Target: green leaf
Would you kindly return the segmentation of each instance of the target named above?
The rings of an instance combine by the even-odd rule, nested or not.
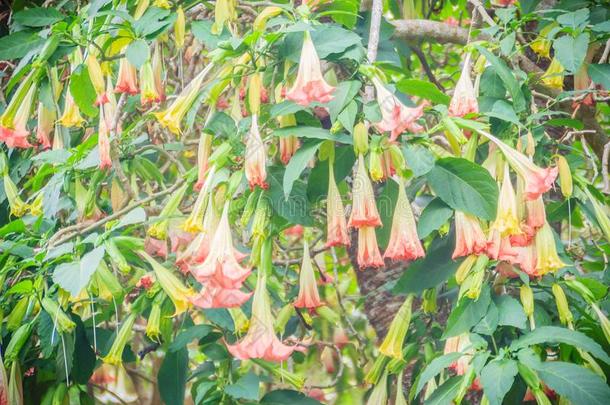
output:
[[[474,328],[473,332],[484,335],[492,335],[496,330],[498,326],[499,314],[498,308],[492,301],[489,306],[485,315]]]
[[[489,401],[490,405],[501,405],[505,396],[510,389],[518,372],[517,364],[516,361],[509,359],[499,359],[490,362],[482,369],[480,378],[485,394]]]
[[[326,197],[328,188],[328,160],[317,161],[315,166],[311,171],[309,175],[307,187],[307,193],[308,197],[311,202],[317,202]],[[335,160],[333,168],[336,182],[340,183],[351,171],[356,159],[352,146],[340,146],[335,148]]]
[[[327,9],[332,19],[336,22],[345,26],[350,29],[353,29],[355,26],[357,21],[360,2],[359,0],[334,0],[328,4],[328,8]]]
[[[96,360],[96,355],[87,337],[85,328],[82,321],[77,317],[72,317],[77,326],[75,332],[75,340],[74,355],[71,375],[78,384],[87,384],[95,368]]]
[[[494,302],[498,308],[499,314],[498,325],[511,326],[521,329],[525,329],[527,319],[524,310],[519,301],[514,298],[507,295],[494,297]]]
[[[98,110],[94,106],[96,98],[96,94],[86,65],[82,64],[75,69],[70,78],[69,90],[77,105],[82,112],[91,117],[96,117],[98,114]]]
[[[428,381],[437,375],[443,370],[448,367],[462,356],[462,352],[454,352],[446,354],[433,359],[430,363],[421,373],[418,377],[418,381],[415,387],[414,398],[422,390]]]
[[[488,308],[491,302],[490,291],[488,286],[484,285],[478,299],[474,300],[464,296],[459,300],[457,305],[452,311],[448,318],[446,328],[443,334],[443,339],[455,336],[469,331],[474,326],[487,314]]]
[[[578,10],[561,15],[557,17],[557,23],[565,27],[570,28],[574,30],[578,30],[579,28],[583,27],[588,23],[589,19],[589,11],[586,7]]]
[[[416,177],[423,176],[433,169],[435,161],[435,158],[428,148],[418,144],[407,144],[403,146],[403,152],[407,166],[408,166]]]
[[[250,371],[245,375],[240,378],[236,383],[228,385],[224,388],[224,392],[228,395],[235,399],[242,399],[252,401],[259,401],[259,388],[260,380],[258,376]]]
[[[521,90],[521,86],[515,77],[511,69],[509,69],[505,62],[481,46],[476,46],[477,50],[495,67],[495,71],[502,80],[512,97],[514,108],[518,113],[525,110],[526,106],[526,100]]]
[[[353,80],[349,81],[341,82],[336,88],[333,94],[333,99],[328,104],[329,114],[332,122],[334,122],[343,109],[351,102],[358,93],[362,85],[360,81]]]
[[[351,137],[345,134],[332,134],[329,130],[317,127],[303,126],[296,126],[294,127],[288,127],[276,129],[274,130],[273,134],[278,137],[295,136],[302,138],[316,139],[331,140],[347,144],[352,144],[353,142]]]
[[[582,33],[576,39],[570,35],[565,35],[553,41],[553,48],[555,51],[555,56],[568,73],[576,73],[580,68],[585,58],[589,42],[589,35],[586,33]]]
[[[0,37],[0,59],[11,60],[20,58],[24,56],[33,49],[43,44],[46,41],[34,33],[27,31],[19,31],[3,37]]]
[[[52,277],[54,282],[67,291],[74,297],[78,296],[82,289],[86,287],[89,282],[91,277],[99,265],[104,255],[105,251],[104,247],[98,247],[84,255],[79,261],[68,263],[63,263],[57,266],[54,271]]]
[[[310,141],[304,143],[297,151],[286,166],[283,179],[283,183],[284,195],[286,199],[290,196],[294,183],[300,176],[303,171],[314,156],[322,143],[319,141]]]
[[[610,364],[610,358],[598,343],[581,332],[564,328],[553,326],[543,326],[537,328],[533,331],[512,342],[510,346],[511,350],[516,351],[534,345],[544,343],[561,343],[571,345],[587,351],[597,358],[603,361],[607,364]]]
[[[396,284],[393,289],[393,294],[399,294],[418,293],[426,289],[434,287],[446,281],[456,271],[461,261],[453,261],[451,257],[454,247],[454,236],[452,231],[444,238],[436,238],[427,249],[426,256],[411,263],[405,270]]]
[[[290,390],[284,389],[269,392],[261,399],[260,404],[265,405],[284,405],[288,404],[293,405],[322,405],[321,403],[297,391]]]
[[[436,87],[433,83],[426,81],[415,79],[403,79],[396,83],[396,88],[403,93],[427,99],[431,101],[432,103],[437,104],[449,105],[450,97],[445,94]]]
[[[540,378],[544,382],[561,396],[565,396],[573,405],[606,405],[610,396],[610,387],[597,374],[586,368],[575,364],[557,361],[543,362],[536,370]]]
[[[175,14],[170,16],[171,10],[160,8],[152,6],[148,8],[142,17],[137,20],[133,25],[133,28],[136,34],[140,37],[149,35],[169,27],[175,18]]]
[[[576,130],[580,130],[584,129],[584,124],[580,120],[568,118],[556,118],[545,121],[545,125],[560,127],[568,127],[576,129]],[[610,80],[610,75],[609,78]]]
[[[418,220],[417,227],[418,236],[421,240],[434,231],[437,230],[450,219],[453,214],[453,210],[448,206],[439,198],[434,198],[424,209]]]
[[[591,64],[588,68],[588,72],[593,82],[600,85],[607,90],[610,89],[610,64],[606,63],[607,64]]]
[[[191,30],[196,39],[203,43],[207,50],[211,51],[217,48],[219,43],[223,41],[229,40],[231,38],[230,34],[226,28],[218,35],[212,33],[213,21],[209,20],[198,20],[191,22]]]
[[[199,340],[210,334],[214,329],[209,325],[195,325],[185,330],[180,332],[168,347],[168,352],[174,352],[178,351],[183,348],[193,340]]]
[[[274,118],[280,116],[292,114],[305,109],[304,107],[289,100],[285,100],[280,103],[273,105],[270,110],[270,118]]]
[[[426,176],[431,187],[439,198],[453,208],[488,220],[494,219],[496,215],[498,192],[498,186],[487,170],[476,164],[465,159],[449,157],[438,160],[435,166]]]
[[[50,7],[46,8],[40,7],[36,7],[20,11],[14,14],[14,20],[19,24],[30,27],[43,27],[54,23],[63,19],[63,15],[55,8]]]
[[[307,226],[313,225],[313,218],[311,217],[310,206],[306,193],[306,184],[300,180],[295,180],[289,198],[285,198],[283,187],[284,167],[273,166],[269,168],[267,179],[269,183],[269,194],[272,207],[276,213],[290,222]]]
[[[188,351],[185,347],[178,351],[167,353],[159,370],[157,378],[159,391],[162,400],[168,405],[184,405],[185,390],[188,368]]]
[[[149,58],[149,47],[146,41],[142,40],[137,40],[130,43],[126,48],[125,55],[129,62],[134,66],[139,69]]]
[[[355,100],[351,100],[348,104],[338,116],[337,118],[338,120],[348,132],[352,133],[357,116],[358,110],[358,105]]]
[[[435,390],[429,398],[425,400],[424,405],[451,405],[454,403],[453,400],[457,394],[462,381],[465,376],[453,376],[447,380],[440,386]]]

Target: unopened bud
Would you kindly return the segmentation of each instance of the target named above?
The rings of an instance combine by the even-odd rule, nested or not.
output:
[[[380,181],[385,178],[384,173],[382,160],[382,156],[383,152],[376,148],[374,148],[369,155],[369,171],[372,181]]]
[[[177,49],[182,49],[184,45],[185,39],[185,27],[186,23],[185,16],[183,9],[180,5],[177,10],[177,17],[174,26],[174,32],[175,44]]]
[[[276,317],[274,327],[276,332],[280,332],[280,333],[284,331],[286,325],[294,313],[294,306],[292,303],[288,303],[280,310]]]
[[[60,307],[57,302],[45,296],[42,300],[42,306],[49,315],[54,322],[55,327],[60,334],[67,333],[73,331],[76,325]]]
[[[555,298],[556,305],[558,310],[559,317],[562,324],[571,326],[573,319],[573,315],[570,310],[565,293],[560,285],[555,282],[552,287],[552,291]]]
[[[564,197],[569,198],[572,196],[573,190],[572,174],[568,163],[564,156],[560,155],[557,158],[557,165],[559,170],[559,174],[560,184],[561,191]]]
[[[253,23],[253,27],[255,31],[264,31],[266,24],[269,19],[278,15],[282,12],[282,8],[275,6],[268,6],[263,9],[258,15]]]
[[[437,292],[436,288],[432,288],[424,291],[423,296],[422,309],[424,313],[431,314],[436,313],[437,309]]]
[[[528,284],[523,284],[520,288],[520,297],[521,303],[524,309],[525,314],[529,317],[533,315],[534,311],[534,301],[533,292],[531,288]]]
[[[455,274],[456,281],[458,285],[461,285],[464,281],[477,259],[477,255],[471,255],[465,258],[459,266]]]
[[[160,342],[160,330],[161,310],[161,306],[157,303],[153,303],[147,322],[146,328],[145,332],[147,337],[151,340],[155,342]]]
[[[262,75],[259,71],[250,76],[249,82],[248,93],[248,104],[250,109],[250,113],[258,115],[260,114],[261,96],[262,86]]]
[[[354,142],[354,151],[358,154],[367,154],[369,147],[369,137],[367,125],[361,122],[356,124],[354,128],[353,134]]]

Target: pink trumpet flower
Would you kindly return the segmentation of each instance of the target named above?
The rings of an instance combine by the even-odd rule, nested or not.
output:
[[[137,84],[137,72],[135,67],[125,58],[121,58],[119,65],[119,71],[116,86],[114,91],[117,93],[126,93],[130,95],[136,95],[139,91]]]
[[[253,293],[247,293],[242,291],[238,288],[224,288],[212,280],[204,284],[201,292],[190,300],[196,306],[204,309],[213,308],[228,308],[239,307],[249,300]]]
[[[377,96],[377,101],[381,110],[382,120],[374,124],[377,129],[381,132],[390,132],[390,141],[394,141],[406,130],[416,133],[422,131],[423,127],[415,122],[423,115],[423,110],[427,103],[423,103],[416,107],[412,108],[407,107],[395,96],[384,85],[379,78],[375,77],[372,80],[375,87]]]
[[[456,245],[452,257],[454,259],[460,257],[483,253],[486,249],[487,243],[479,222],[477,218],[460,211],[455,211],[455,221]]]
[[[225,204],[217,229],[212,240],[208,256],[202,264],[190,267],[191,272],[198,281],[205,283],[212,280],[221,287],[231,289],[240,288],[243,282],[250,274],[251,270],[243,267],[239,264],[241,258],[237,256],[233,245],[231,231],[228,217],[229,205],[229,200]]]
[[[280,362],[289,358],[297,346],[292,346],[286,345],[279,340],[275,334],[274,327],[274,322],[269,299],[266,287],[266,276],[263,271],[259,271],[258,278],[252,304],[252,314],[248,331],[245,337],[239,342],[233,345],[227,344],[227,348],[232,355],[238,359],[243,360],[255,358],[273,362]]]
[[[348,226],[357,228],[364,227],[376,227],[382,225],[380,217],[376,206],[373,188],[364,164],[364,158],[361,153],[358,158],[358,165],[356,175],[352,187],[352,197],[353,201],[351,214],[349,220]]]
[[[478,131],[496,145],[502,152],[510,165],[525,182],[525,196],[527,200],[535,200],[551,188],[558,174],[558,167],[553,167],[541,168],[534,164],[528,157],[509,146],[494,136],[483,131]]]
[[[453,96],[450,102],[449,109],[449,114],[452,116],[462,117],[471,113],[478,113],[479,109],[475,91],[470,74],[470,66],[471,54],[469,53],[466,57],[460,77],[456,85]]]
[[[251,128],[247,136],[246,142],[245,159],[245,174],[251,188],[254,189],[257,185],[264,189],[268,188],[268,184],[266,182],[266,152],[265,147],[260,135],[256,113],[252,117],[252,121]]]
[[[18,90],[4,112],[0,117],[0,142],[4,142],[9,148],[28,148],[32,146],[27,138],[30,133],[27,128],[27,124],[34,101],[34,97],[36,89],[29,77]]]
[[[375,230],[373,227],[362,227],[358,229],[358,246],[357,259],[359,267],[362,269],[371,267],[376,268],[384,266],[384,262],[380,253],[376,237]]]
[[[323,305],[320,298],[316,282],[314,270],[312,265],[308,243],[305,240],[304,245],[303,258],[299,275],[299,293],[297,299],[294,304],[295,307],[312,309]]]
[[[327,83],[324,79],[321,70],[320,61],[309,33],[306,30],[300,58],[299,67],[296,80],[291,88],[286,94],[286,99],[291,100],[300,105],[307,106],[313,102],[326,103],[332,100],[335,88]]]
[[[104,170],[111,167],[112,163],[110,155],[109,125],[108,121],[108,117],[106,116],[105,111],[101,103],[99,106],[99,115],[98,138],[98,146],[100,162],[99,166],[100,170]]]
[[[213,136],[206,133],[202,133],[199,141],[198,148],[197,160],[198,164],[198,179],[194,187],[196,190],[200,190],[203,185],[205,181],[207,170],[209,165],[208,162],[211,152],[212,142]]]
[[[54,130],[56,117],[56,112],[54,108],[48,108],[41,102],[38,103],[37,121],[36,138],[43,150],[51,148],[51,134]]]
[[[518,251],[513,248],[510,241],[510,237],[506,236],[502,236],[498,230],[492,229],[491,228],[488,238],[486,253],[490,258],[497,260],[502,260],[507,261],[511,263],[515,263],[518,255]]]
[[[350,246],[350,241],[345,217],[344,206],[334,176],[334,169],[332,164],[329,164],[329,184],[327,202],[327,239],[326,246],[329,247],[339,245]]]
[[[384,259],[401,260],[413,260],[425,256],[424,250],[418,236],[415,220],[409,201],[401,181],[398,181],[399,192],[393,218],[390,238],[387,249],[384,254]]]

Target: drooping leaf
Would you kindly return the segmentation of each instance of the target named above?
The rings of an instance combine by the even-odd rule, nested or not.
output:
[[[414,396],[416,396],[424,387],[427,382],[431,379],[437,375],[443,370],[447,368],[458,359],[463,355],[459,352],[453,352],[451,353],[445,354],[434,359],[430,363],[422,372],[418,377],[418,381],[415,387]]]
[[[443,338],[449,338],[467,332],[475,325],[486,315],[489,306],[491,302],[490,291],[489,287],[485,284],[482,288],[479,298],[474,300],[466,296],[464,296],[459,300],[457,305],[452,311],[448,318],[446,328],[443,334]]]
[[[96,95],[88,70],[87,66],[80,64],[71,75],[69,89],[71,94],[80,110],[87,115],[91,117],[96,117],[98,114],[98,110],[94,106]]]
[[[178,351],[183,348],[192,341],[196,339],[201,339],[206,336],[212,332],[212,327],[209,325],[195,325],[179,333],[169,346],[168,348],[168,352],[174,352]]]
[[[185,387],[187,379],[188,365],[188,351],[185,347],[175,352],[168,352],[165,356],[158,373],[157,380],[159,392],[164,403],[171,405],[183,405],[185,394]]]
[[[50,7],[34,7],[15,13],[13,18],[18,23],[25,26],[34,27],[43,27],[54,23],[61,20],[63,16],[56,8]]]
[[[565,396],[573,405],[603,405],[607,404],[610,397],[610,387],[597,374],[586,368],[575,364],[558,361],[544,362],[535,370],[538,372],[540,379],[561,396]]]
[[[321,128],[305,126],[297,126],[295,127],[287,127],[274,130],[273,134],[278,137],[293,136],[312,139],[332,140],[343,143],[352,144],[352,139],[350,136],[343,134],[333,134],[328,130]]]
[[[125,55],[129,62],[134,66],[139,69],[149,58],[149,53],[150,53],[148,44],[143,40],[137,40],[130,43],[126,48]]]
[[[493,298],[498,308],[499,314],[498,325],[512,326],[521,329],[525,329],[527,319],[524,310],[519,301],[514,298],[507,295],[499,296]]]
[[[457,394],[460,385],[464,377],[465,376],[453,376],[447,380],[435,390],[429,398],[425,400],[424,405],[450,405],[454,403],[453,400]]]
[[[284,195],[286,199],[290,196],[294,182],[298,179],[307,165],[315,155],[321,144],[321,141],[312,141],[303,143],[299,148],[286,166],[284,174],[283,183]]]
[[[490,362],[481,370],[481,381],[485,394],[489,401],[490,405],[501,405],[506,394],[510,389],[518,372],[517,364],[516,361],[509,359],[499,359]]]
[[[0,59],[10,60],[24,57],[27,53],[43,44],[46,41],[34,33],[27,31],[19,31],[0,38]]]
[[[415,144],[407,144],[402,148],[408,168],[412,170],[414,175],[417,177],[425,175],[434,168],[435,157],[430,151],[430,150],[421,145]]]
[[[53,281],[65,290],[69,292],[74,297],[78,296],[82,289],[86,287],[89,282],[91,277],[96,270],[104,255],[105,249],[100,246],[87,253],[78,261],[67,263],[63,263],[57,266],[53,273]]]

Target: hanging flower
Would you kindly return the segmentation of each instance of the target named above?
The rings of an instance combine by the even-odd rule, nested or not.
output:
[[[471,55],[469,52],[465,60],[460,77],[456,85],[449,107],[449,114],[452,116],[462,117],[468,114],[474,113],[478,113],[479,109],[475,90],[470,75],[470,63]]]
[[[422,131],[424,128],[415,122],[423,115],[423,110],[427,103],[423,103],[417,107],[413,108],[406,107],[403,103],[386,88],[379,78],[375,77],[372,80],[376,90],[377,101],[381,110],[382,120],[374,124],[377,129],[381,132],[390,132],[390,141],[394,141],[406,130],[416,133]]]
[[[374,193],[371,182],[369,178],[365,167],[363,155],[358,155],[358,165],[356,175],[352,187],[352,209],[348,225],[350,227],[376,227],[382,225],[375,201]]]
[[[217,229],[212,240],[209,253],[205,260],[202,264],[190,267],[190,271],[198,281],[203,283],[213,279],[216,284],[225,288],[240,288],[242,283],[249,275],[252,270],[242,267],[239,263],[239,259],[235,253],[228,216],[229,206],[229,200],[225,204]]]
[[[24,85],[19,88],[4,112],[0,117],[0,142],[4,142],[9,148],[28,148],[32,146],[27,139],[30,133],[27,129],[27,123],[33,106],[36,87],[28,77]]]
[[[199,73],[182,91],[174,100],[170,106],[166,110],[154,113],[153,113],[161,125],[166,128],[174,134],[179,136],[181,133],[180,124],[184,116],[191,107],[198,95],[205,78],[212,68],[214,64],[210,64]]]
[[[95,55],[90,51],[86,59],[86,63],[90,79],[96,93],[96,98],[95,105],[97,106],[105,104],[109,101],[106,91],[104,79],[101,66]]]
[[[99,168],[102,170],[112,167],[112,163],[110,155],[110,150],[109,129],[108,120],[105,113],[104,109],[102,105],[100,105],[99,110],[98,140],[98,146],[100,162]]]
[[[132,403],[138,401],[138,395],[132,380],[125,369],[122,365],[114,365],[103,363],[94,373],[91,378],[91,382],[103,387],[105,389],[95,393],[95,397],[99,403],[111,404],[117,402],[117,398],[121,398],[124,403]]]
[[[489,232],[486,253],[489,257],[498,260],[504,260],[509,262],[514,263],[518,253],[513,247],[510,242],[510,237],[506,236],[502,236],[498,230],[492,228]]]
[[[193,233],[200,232],[203,230],[203,221],[210,185],[215,173],[215,166],[212,166],[209,171],[206,180],[200,190],[189,217],[185,220],[182,226],[185,231]]]
[[[113,365],[118,365],[122,364],[122,357],[124,349],[131,337],[136,318],[136,314],[132,313],[124,320],[110,349],[106,356],[101,359],[105,363]]]
[[[267,361],[278,362],[288,359],[297,347],[283,344],[276,336],[274,330],[274,320],[266,287],[266,276],[264,271],[259,270],[258,278],[252,304],[252,314],[248,331],[245,337],[239,342],[233,345],[227,344],[227,348],[232,355],[238,359],[245,360],[255,358],[262,359]]]
[[[377,268],[383,266],[384,262],[379,250],[374,227],[363,226],[358,229],[358,246],[357,259],[360,269],[371,267]]]
[[[213,279],[203,285],[201,292],[190,300],[196,306],[203,309],[216,308],[232,308],[239,307],[249,300],[253,293],[247,293],[242,291],[238,288],[225,288],[218,284]]]
[[[268,184],[266,182],[267,173],[266,172],[266,150],[258,129],[257,115],[255,113],[252,117],[252,121],[251,128],[246,138],[245,161],[245,174],[251,189],[254,189],[257,185],[264,189],[268,188]]]
[[[150,61],[146,61],[140,69],[139,76],[141,87],[141,91],[140,95],[141,105],[145,106],[152,103],[157,103],[161,101],[161,97],[158,93],[153,70],[152,65]]]
[[[468,333],[448,338],[445,345],[444,354],[463,352],[465,354],[456,361],[449,366],[455,371],[457,375],[464,375],[470,367],[470,362],[473,356],[474,352],[472,348]]]
[[[18,217],[25,215],[29,208],[29,205],[24,202],[19,195],[19,192],[15,184],[9,175],[8,168],[5,168],[3,179],[4,188],[6,197],[9,203],[10,211],[11,215]]]
[[[518,217],[516,196],[509,173],[508,164],[504,164],[504,172],[500,194],[498,199],[497,212],[496,217],[492,225],[492,228],[498,231],[501,236],[518,235],[522,233],[520,226],[520,222]]]
[[[541,227],[536,235],[535,241],[537,262],[536,263],[536,273],[541,276],[549,272],[554,272],[566,266],[559,257],[557,253],[554,235],[548,222],[544,222],[546,223]]]
[[[137,70],[125,57],[120,59],[119,65],[119,69],[117,82],[114,91],[117,93],[126,93],[130,95],[136,95],[139,91],[137,84]]]
[[[47,108],[41,101],[38,104],[37,120],[36,139],[40,144],[43,149],[49,149],[51,146],[51,134],[54,130],[56,117],[56,112],[54,108]]]
[[[557,89],[562,90],[564,83],[564,69],[560,62],[555,58],[553,58],[549,66],[541,78],[542,83],[548,87]]]
[[[69,89],[68,89],[65,96],[64,111],[58,122],[63,126],[67,128],[76,127],[81,127],[86,120],[81,116],[79,107],[76,104],[73,98]]]
[[[403,360],[403,353],[402,348],[410,323],[412,312],[413,295],[408,295],[391,322],[390,326],[382,344],[379,349],[382,354],[392,358]]]
[[[291,157],[295,154],[301,144],[296,136],[285,136],[285,137],[279,137],[280,157],[281,162],[286,165],[290,161]]]
[[[513,260],[513,264],[518,265],[520,269],[531,277],[538,275],[536,269],[537,260],[536,253],[536,249],[535,244],[531,243],[530,245],[524,246],[513,247],[513,250],[517,252],[517,257]]]
[[[556,27],[556,24],[552,23],[542,28],[538,36],[534,41],[530,43],[530,48],[538,55],[543,57],[550,58],[550,51],[552,43],[547,37],[551,30]]]
[[[160,264],[145,252],[143,251],[138,251],[138,254],[150,264],[161,287],[174,304],[175,310],[174,316],[181,314],[189,308],[190,304],[190,299],[193,297],[194,293],[192,289],[185,286],[171,271]]]
[[[198,167],[198,178],[194,188],[199,191],[203,185],[205,181],[206,175],[208,168],[208,162],[211,152],[212,142],[213,138],[212,135],[202,132],[201,136],[199,140],[197,157]]]
[[[303,250],[303,258],[299,275],[299,291],[298,296],[294,304],[295,307],[313,309],[323,305],[320,299],[315,278],[315,276],[311,260],[308,243],[305,240]]]
[[[455,221],[456,245],[452,257],[454,260],[459,257],[468,256],[472,254],[478,254],[483,253],[486,249],[487,243],[479,222],[477,218],[465,213],[461,211],[455,211]]]
[[[300,58],[299,67],[296,79],[292,87],[286,94],[286,98],[295,102],[303,106],[308,106],[313,102],[326,103],[332,100],[335,88],[327,83],[322,75],[320,61],[308,31],[305,31],[304,40]]]
[[[158,98],[158,102],[162,102],[166,100],[163,72],[163,66],[162,50],[160,42],[155,42],[154,49],[152,59],[152,65],[153,77],[155,85],[156,93]]]
[[[555,167],[541,168],[534,164],[528,157],[509,146],[494,136],[483,131],[478,131],[496,145],[502,152],[510,165],[525,182],[525,196],[527,200],[535,200],[542,194],[549,190],[553,184],[558,174],[558,169]]]
[[[329,247],[339,245],[350,246],[350,241],[345,216],[343,202],[336,183],[334,175],[334,169],[333,165],[329,163],[329,183],[327,202],[327,239],[326,246]]]
[[[424,256],[425,254],[418,235],[414,216],[412,211],[411,206],[401,181],[398,181],[398,196],[394,212],[390,237],[387,248],[384,254],[384,259],[401,260],[414,260]]]

